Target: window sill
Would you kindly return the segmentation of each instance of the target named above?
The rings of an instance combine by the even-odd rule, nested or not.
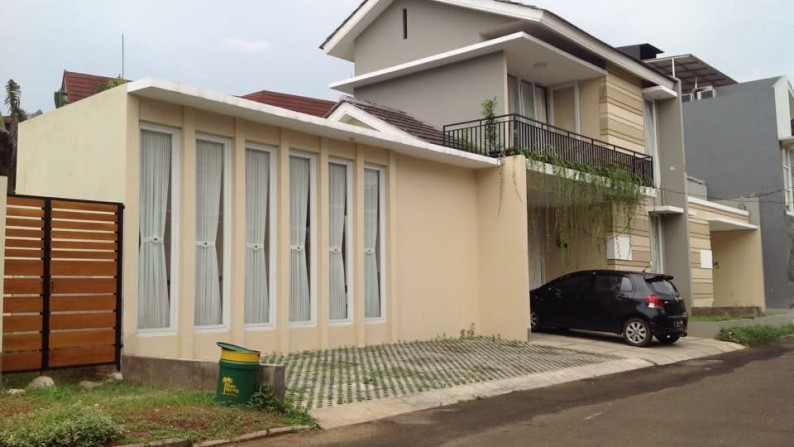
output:
[[[349,319],[347,320],[337,320],[331,321],[329,322],[329,326],[334,327],[338,327],[349,326],[353,325],[353,321]]]
[[[168,337],[177,336],[178,334],[175,329],[151,330],[142,330],[138,329],[136,333],[137,337],[145,338]]]
[[[371,325],[382,324],[386,322],[386,318],[384,317],[381,317],[377,318],[373,318],[365,319],[365,324],[367,325]]]
[[[244,326],[244,330],[248,332],[258,332],[271,331],[276,329],[275,325],[271,323],[265,324],[248,324]]]
[[[299,329],[312,328],[316,327],[316,322],[314,321],[311,321],[307,322],[290,322],[289,324],[289,328],[292,329]]]
[[[229,328],[224,325],[222,326],[210,326],[194,327],[194,332],[198,334],[213,333],[222,333],[229,332]]]

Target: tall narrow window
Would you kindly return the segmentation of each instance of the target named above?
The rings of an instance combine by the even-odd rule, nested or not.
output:
[[[407,39],[408,37],[408,13],[407,9],[403,9],[402,12],[403,37],[403,39]]]
[[[382,236],[381,232],[382,216],[381,189],[381,170],[366,168],[364,172],[364,224],[365,302],[365,318],[383,318],[381,271]]]
[[[349,208],[348,201],[349,192],[348,175],[348,165],[339,163],[329,163],[329,255],[330,277],[330,319],[333,321],[350,320],[350,310],[348,288],[348,253],[346,245],[349,238],[348,217]]]
[[[784,149],[782,152],[782,159],[784,182],[784,193],[786,209],[789,213],[794,212],[794,177],[792,177],[792,155],[793,151]]]
[[[270,152],[254,148],[246,148],[246,203],[245,276],[245,323],[254,325],[271,323],[271,313],[269,271],[271,253],[269,244],[270,216],[270,171],[271,167]]]
[[[645,140],[646,154],[653,157],[653,172],[656,186],[658,185],[660,180],[658,153],[658,141],[656,112],[655,103],[646,99],[644,109]]]
[[[225,144],[214,140],[196,139],[196,215],[195,222],[196,240],[195,263],[195,323],[196,327],[209,326],[218,326],[223,324],[224,300],[223,286],[225,229],[223,224],[225,201],[224,192],[224,160]]]
[[[311,295],[311,279],[312,270],[310,266],[311,234],[313,225],[311,211],[312,160],[305,157],[292,155],[290,159],[290,250],[291,267],[290,274],[290,322],[297,323],[306,323],[312,321],[313,313]]]
[[[139,194],[139,232],[138,315],[138,328],[144,330],[167,329],[171,327],[172,307],[171,299],[173,295],[171,275],[174,270],[171,264],[172,260],[171,233],[173,198],[172,172],[173,154],[176,148],[175,134],[141,129],[141,160]]]
[[[661,225],[661,217],[653,215],[649,217],[649,233],[650,239],[651,271],[654,273],[664,273],[663,260],[663,247]]]

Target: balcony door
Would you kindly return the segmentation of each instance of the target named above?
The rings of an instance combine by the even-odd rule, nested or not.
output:
[[[545,88],[538,86],[531,82],[527,81],[515,76],[508,75],[508,111],[512,114],[516,114],[545,123],[547,122],[546,97],[547,93]]]

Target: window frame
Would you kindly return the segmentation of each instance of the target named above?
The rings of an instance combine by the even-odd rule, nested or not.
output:
[[[352,324],[354,320],[354,290],[353,275],[354,257],[352,239],[354,234],[353,227],[354,204],[353,185],[354,166],[352,161],[338,158],[329,158],[328,164],[334,164],[346,166],[346,189],[347,211],[345,219],[345,248],[347,255],[345,259],[345,273],[347,284],[347,317],[344,319],[331,319],[329,314],[329,324],[332,326],[344,326]],[[330,187],[329,189],[329,207],[330,205]],[[329,294],[329,304],[330,302],[330,292]]]
[[[293,148],[289,152],[288,156],[291,160],[292,157],[301,158],[309,160],[309,221],[310,227],[307,233],[310,245],[308,272],[309,277],[310,319],[306,321],[294,321],[288,320],[288,328],[304,328],[317,326],[317,284],[318,286],[317,278],[318,270],[317,265],[317,243],[318,239],[317,234],[318,216],[317,205],[317,154]],[[288,296],[291,297],[291,289],[288,288]],[[288,213],[291,213],[291,206],[289,209]]]
[[[558,90],[562,90],[570,88],[574,88],[574,100],[575,128],[572,132],[577,134],[581,134],[580,98],[579,82],[571,82],[557,85],[547,88],[548,100],[547,106],[548,110],[548,123],[552,126],[563,129],[556,124],[554,117],[555,114],[554,109],[554,92]]]
[[[223,144],[223,168],[222,172],[223,178],[222,182],[223,220],[223,267],[220,272],[223,281],[221,286],[222,314],[221,324],[200,326],[194,325],[194,332],[201,333],[226,332],[230,327],[231,270],[232,258],[231,254],[232,234],[232,189],[233,185],[232,178],[232,138],[224,137],[205,133],[196,132],[195,137],[196,143],[200,140],[215,143]],[[195,255],[193,260],[195,272]]]
[[[653,162],[654,186],[659,187],[660,185],[661,174],[659,157],[660,151],[658,125],[658,111],[656,101],[643,98],[644,106],[643,112],[644,116],[644,125],[647,127],[649,123],[649,117],[645,116],[649,106],[652,116],[652,129],[653,153],[649,153],[649,145],[647,140],[645,143],[645,153],[653,158]],[[646,138],[648,135],[648,131],[646,128],[645,132]]]
[[[276,238],[278,235],[277,229],[276,206],[278,181],[276,181],[277,169],[277,154],[278,150],[275,146],[260,144],[252,142],[245,142],[245,151],[249,150],[255,150],[269,153],[269,173],[268,196],[268,227],[267,236],[269,241],[268,248],[268,269],[267,273],[268,277],[269,307],[269,313],[270,321],[263,323],[249,323],[244,325],[244,330],[251,331],[272,330],[276,328],[276,321],[277,301],[275,292],[277,279],[276,270],[277,248]]]
[[[387,301],[386,284],[386,237],[385,188],[385,174],[386,170],[384,166],[369,164],[365,164],[364,171],[369,170],[373,170],[379,172],[379,189],[378,193],[379,199],[379,206],[378,213],[379,223],[378,227],[379,235],[379,250],[378,257],[380,268],[379,276],[380,296],[380,305],[381,315],[378,317],[366,317],[366,308],[365,311],[365,324],[377,324],[385,322],[387,317],[387,310],[386,305]],[[366,297],[364,297],[364,302],[366,306]],[[362,188],[364,182],[362,180]]]
[[[137,314],[136,317],[136,335],[144,337],[169,336],[177,333],[179,324],[178,311],[180,302],[179,285],[181,277],[180,270],[179,244],[181,237],[181,216],[179,212],[181,207],[180,193],[181,189],[181,129],[147,122],[139,122],[139,129],[138,134],[140,139],[141,131],[151,131],[170,135],[172,140],[171,153],[171,192],[169,197],[171,201],[170,256],[169,262],[171,275],[169,287],[169,328],[141,329],[137,327]],[[140,164],[142,147],[139,140],[138,157],[139,162],[138,169],[138,178],[140,182]],[[136,312],[141,311],[137,307],[139,299],[136,295]],[[135,256],[139,256],[140,246]],[[140,196],[137,202],[140,206]],[[137,276],[141,272],[137,272],[136,277],[137,282]]]

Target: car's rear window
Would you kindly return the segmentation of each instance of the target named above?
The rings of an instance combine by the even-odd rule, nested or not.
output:
[[[678,292],[673,283],[665,279],[659,278],[649,279],[648,282],[652,289],[657,293],[664,295],[678,296]]]

